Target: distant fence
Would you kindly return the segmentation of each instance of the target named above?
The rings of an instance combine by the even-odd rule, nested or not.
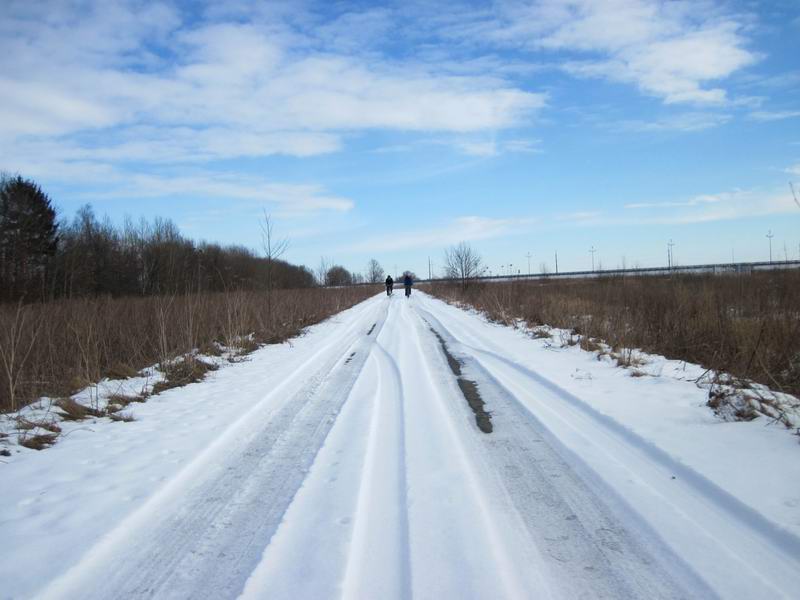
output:
[[[789,261],[724,263],[663,267],[633,268],[562,272],[546,272],[533,274],[495,275],[487,275],[471,278],[471,280],[492,281],[502,281],[544,279],[577,278],[607,277],[620,276],[651,276],[677,274],[749,274],[755,271],[794,269],[800,268],[800,259]],[[418,279],[417,283],[451,281],[451,278]]]

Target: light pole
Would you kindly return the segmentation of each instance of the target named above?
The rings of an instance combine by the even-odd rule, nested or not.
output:
[[[769,263],[772,263],[772,239],[774,236],[771,231],[770,229],[766,237],[768,238],[769,242]]]
[[[528,276],[532,275],[531,274],[531,272],[530,261],[532,256],[530,252],[529,251],[526,255],[528,262]]]
[[[589,251],[591,255],[592,261],[592,272],[594,272],[595,268],[594,259],[594,255],[596,251],[596,249],[592,246]]]
[[[674,262],[672,249],[675,244],[673,242],[671,238],[667,244],[668,248],[668,266],[670,269],[674,266]]]

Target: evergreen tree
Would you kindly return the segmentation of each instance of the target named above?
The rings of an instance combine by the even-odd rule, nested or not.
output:
[[[0,300],[13,300],[45,293],[49,264],[57,248],[58,237],[55,211],[49,198],[35,182],[18,177],[0,179]]]

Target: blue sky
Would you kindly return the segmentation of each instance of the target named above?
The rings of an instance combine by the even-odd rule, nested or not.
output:
[[[428,256],[437,272],[445,247],[465,240],[478,250],[492,272],[526,270],[552,269],[557,251],[560,271],[591,267],[591,247],[602,267],[664,265],[670,239],[677,264],[768,259],[770,230],[775,260],[800,254],[800,209],[792,199],[788,181],[800,182],[800,5],[794,0],[751,2],[620,0],[518,0],[491,2],[210,2],[70,1],[48,2],[4,0],[0,30],[0,169],[39,181],[65,216],[87,202],[117,223],[126,216],[169,216],[192,238],[259,247],[258,219],[264,210],[273,216],[277,234],[291,240],[286,259],[315,268],[321,256],[359,272],[373,256],[386,268],[427,273]]]

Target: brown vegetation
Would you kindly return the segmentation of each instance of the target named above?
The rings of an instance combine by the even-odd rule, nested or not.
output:
[[[592,348],[595,340],[603,340],[613,348],[618,356],[627,357],[634,367],[633,348],[699,364],[709,369],[765,384],[777,391],[800,395],[800,271],[783,270],[739,275],[688,275],[657,277],[613,277],[474,283],[465,288],[458,284],[438,283],[430,286],[431,293],[447,300],[464,302],[484,312],[493,320],[509,323],[521,318],[531,328],[545,324],[573,331],[585,348]]]
[[[195,349],[214,349],[219,343],[244,353],[262,343],[282,341],[297,334],[303,329],[355,304],[376,292],[373,286],[332,289],[273,290],[270,311],[265,292],[248,291],[144,297],[77,299],[19,305],[0,304],[0,410],[14,410],[43,395],[65,398],[82,387],[110,375],[126,377],[147,366],[158,364],[171,382],[196,380],[203,367],[193,360],[175,362],[175,358],[190,355]],[[74,412],[74,406],[65,401],[59,403],[62,413]],[[127,399],[120,399],[119,405],[128,405]]]

